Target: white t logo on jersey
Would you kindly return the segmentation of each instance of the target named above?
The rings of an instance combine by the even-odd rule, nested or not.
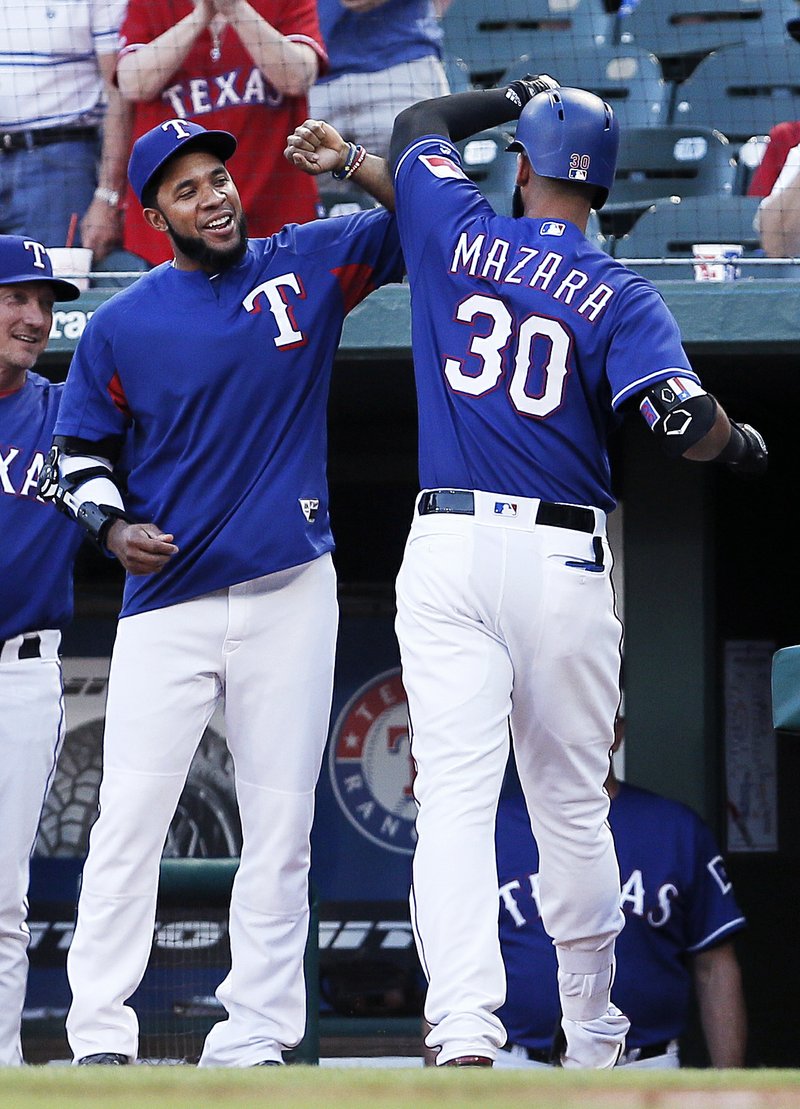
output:
[[[305,299],[305,291],[297,275],[292,272],[265,281],[249,292],[241,303],[248,313],[255,314],[261,312],[261,305],[258,298],[263,293],[271,313],[278,327],[278,334],[273,340],[276,347],[285,349],[305,344],[306,338],[298,328],[293,314],[293,310],[286,298],[286,290],[291,290],[301,299]]]

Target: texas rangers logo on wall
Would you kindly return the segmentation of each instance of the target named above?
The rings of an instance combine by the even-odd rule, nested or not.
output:
[[[357,691],[342,710],[333,728],[329,748],[329,768],[334,794],[347,819],[368,839],[386,849],[405,854],[413,853],[416,840],[415,824],[416,808],[412,792],[413,770],[409,743],[406,698],[398,667],[374,677]]]

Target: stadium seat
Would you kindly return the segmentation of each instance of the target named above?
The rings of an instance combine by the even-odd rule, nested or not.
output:
[[[782,0],[641,0],[633,10],[618,18],[621,41],[632,41],[656,54],[660,58],[674,58],[684,56],[701,56],[726,45],[748,42],[761,44],[766,34],[765,28],[779,26],[770,13]]]
[[[712,128],[666,125],[662,127],[628,128],[621,131],[620,148],[615,179],[608,202],[599,214],[604,233],[612,239],[617,239],[627,231],[641,212],[657,201],[675,196],[680,197],[707,195],[722,197],[733,194],[736,178],[736,166],[726,137]]]
[[[723,195],[732,193],[735,176],[735,166],[726,137],[711,127],[666,125],[658,128],[628,128],[622,130],[616,175],[610,198],[612,205],[640,206],[665,197],[710,194]]]
[[[563,86],[586,88],[610,104],[623,127],[639,127],[666,124],[670,90],[663,79],[659,63],[653,54],[636,46],[599,43],[589,46],[574,46],[559,43],[551,46],[549,54],[535,52],[517,60],[502,77],[501,84],[514,80],[529,72],[548,71],[555,75]]]
[[[138,279],[139,274],[151,268],[148,262],[139,256],[127,250],[119,249],[111,251],[102,261],[92,263],[92,288],[122,288],[131,284]]]
[[[521,55],[534,53],[547,59],[547,51],[536,51],[536,42],[549,43],[562,40],[576,45],[608,40],[613,32],[614,18],[606,13],[600,0],[454,0],[442,18],[445,59],[460,61],[466,69],[473,87],[494,87],[510,64]]]
[[[649,265],[637,266],[636,259],[690,259],[694,243],[725,243],[742,244],[743,259],[763,257],[758,234],[752,225],[760,199],[752,197],[730,196],[715,199],[712,204],[705,197],[691,197],[681,200],[660,202],[643,213],[627,234],[614,243],[614,255],[653,280],[691,280],[695,278],[692,264],[657,267]],[[741,279],[794,276],[796,267],[767,262],[749,265],[745,262],[741,267]]]
[[[781,121],[800,118],[800,45],[787,38],[786,44],[771,51],[754,50],[750,47],[730,47],[712,54],[703,60],[681,88],[675,118],[682,123],[712,125],[726,135],[735,148],[753,136],[768,134],[772,126]]]

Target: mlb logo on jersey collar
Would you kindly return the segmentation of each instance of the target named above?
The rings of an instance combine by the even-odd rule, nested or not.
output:
[[[562,222],[546,221],[541,224],[540,234],[543,236],[554,236],[558,237],[563,235],[566,229],[566,225]]]

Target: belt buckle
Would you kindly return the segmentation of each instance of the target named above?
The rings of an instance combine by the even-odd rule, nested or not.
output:
[[[13,133],[9,132],[4,132],[2,135],[2,147],[4,151],[10,151],[13,147]]]

